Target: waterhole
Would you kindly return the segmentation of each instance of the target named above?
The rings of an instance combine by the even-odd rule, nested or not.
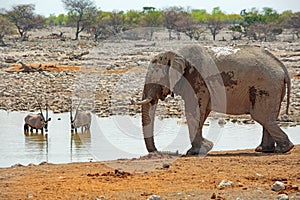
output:
[[[137,158],[147,154],[142,133],[141,116],[114,116],[106,118],[92,117],[92,124],[89,132],[85,132],[71,133],[70,124],[69,113],[55,114],[49,112],[52,119],[49,123],[49,130],[46,134],[36,133],[24,134],[23,128],[25,116],[29,113],[21,112],[12,112],[0,111],[0,167],[8,167],[18,163],[23,165],[27,165],[31,163],[36,164],[43,162],[56,163],[85,162],[114,160],[124,158]],[[203,129],[204,136],[214,142],[214,146],[212,151],[218,151],[244,149],[254,148],[260,144],[262,133],[262,127],[258,124],[241,124],[229,122],[224,125],[219,125],[218,119],[208,119]],[[155,140],[158,150],[174,152],[185,153],[190,147],[187,124],[178,123],[179,118],[170,118],[161,120],[156,119],[155,128]],[[291,141],[295,144],[300,144],[300,126],[294,127],[284,127],[282,128],[288,135]]]

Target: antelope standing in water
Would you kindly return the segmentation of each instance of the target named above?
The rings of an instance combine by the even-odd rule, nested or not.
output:
[[[24,120],[25,124],[24,125],[24,132],[27,133],[29,132],[29,128],[30,126],[30,131],[33,132],[33,129],[35,129],[37,133],[40,128],[42,134],[45,127],[45,131],[48,132],[48,122],[51,121],[51,118],[48,118],[48,103],[46,103],[46,118],[44,117],[40,103],[39,104],[40,113],[36,114],[33,114],[31,113],[26,116]]]
[[[79,111],[79,107],[81,103],[81,100],[80,102],[76,109],[74,118],[73,119],[72,112],[72,108],[71,106],[70,113],[71,129],[72,133],[75,129],[75,133],[77,133],[77,128],[80,128],[81,126],[81,132],[85,131],[89,131],[91,123],[91,113],[88,111]],[[84,127],[84,130],[83,129]]]

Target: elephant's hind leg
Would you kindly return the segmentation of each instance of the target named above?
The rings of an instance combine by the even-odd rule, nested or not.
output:
[[[271,135],[270,134],[267,130],[267,129],[263,127],[263,135],[261,144],[255,149],[256,152],[271,153],[273,153],[275,150],[275,142]]]
[[[279,114],[281,102],[281,97],[278,97],[278,93],[273,91],[269,91],[268,96],[261,96],[257,95],[256,100],[252,106],[252,110],[249,111],[253,119],[259,123],[263,126],[263,130],[262,149],[268,151],[266,150],[271,150],[274,142],[276,143],[274,150],[274,152],[279,153],[284,153],[290,151],[294,146],[289,139],[287,135],[278,125],[276,120]],[[256,149],[260,151],[260,146]]]
[[[293,144],[289,139],[285,132],[283,132],[281,128],[280,128],[276,122],[275,120],[274,122],[265,124],[263,125],[268,131],[276,143],[275,152],[276,153],[285,153],[291,150],[294,146]]]
[[[279,153],[285,153],[291,150],[294,146],[292,142],[289,139],[286,133],[280,128],[275,120],[258,119],[253,116],[252,116],[254,120],[255,120],[260,123],[263,127],[264,131],[263,132],[263,137],[261,145],[259,145],[256,149],[256,151],[267,152],[271,152],[274,141],[276,144],[276,146],[272,152]]]

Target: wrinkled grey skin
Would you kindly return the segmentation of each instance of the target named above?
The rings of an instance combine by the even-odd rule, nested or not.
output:
[[[213,111],[235,115],[246,114],[250,114],[252,118],[263,126],[263,136],[261,144],[255,150],[259,152],[271,152],[284,153],[290,151],[294,146],[290,141],[288,137],[280,128],[276,122],[280,109],[281,104],[287,89],[288,93],[288,99],[287,110],[288,110],[290,91],[290,78],[284,65],[274,56],[269,52],[259,47],[251,46],[239,46],[238,50],[228,55],[217,55],[209,49],[205,49],[198,46],[188,46],[177,52],[168,51],[155,56],[150,63],[146,78],[141,105],[142,105],[142,123],[145,142],[148,152],[153,152],[157,151],[154,141],[153,132],[154,128],[155,110],[159,99],[163,101],[168,95],[174,93],[181,96],[185,103],[185,111],[190,139],[192,147],[188,150],[187,154],[191,155],[206,154],[212,149],[213,143],[202,137],[202,128],[205,121],[210,112]]]

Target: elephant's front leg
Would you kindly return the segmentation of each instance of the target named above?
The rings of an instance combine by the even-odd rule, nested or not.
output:
[[[189,131],[189,135],[192,147],[188,150],[187,155],[206,155],[213,147],[213,143],[202,136],[202,129],[204,122],[207,117],[209,113],[205,111],[200,113],[194,110],[194,112],[192,112],[186,111],[186,117]]]

